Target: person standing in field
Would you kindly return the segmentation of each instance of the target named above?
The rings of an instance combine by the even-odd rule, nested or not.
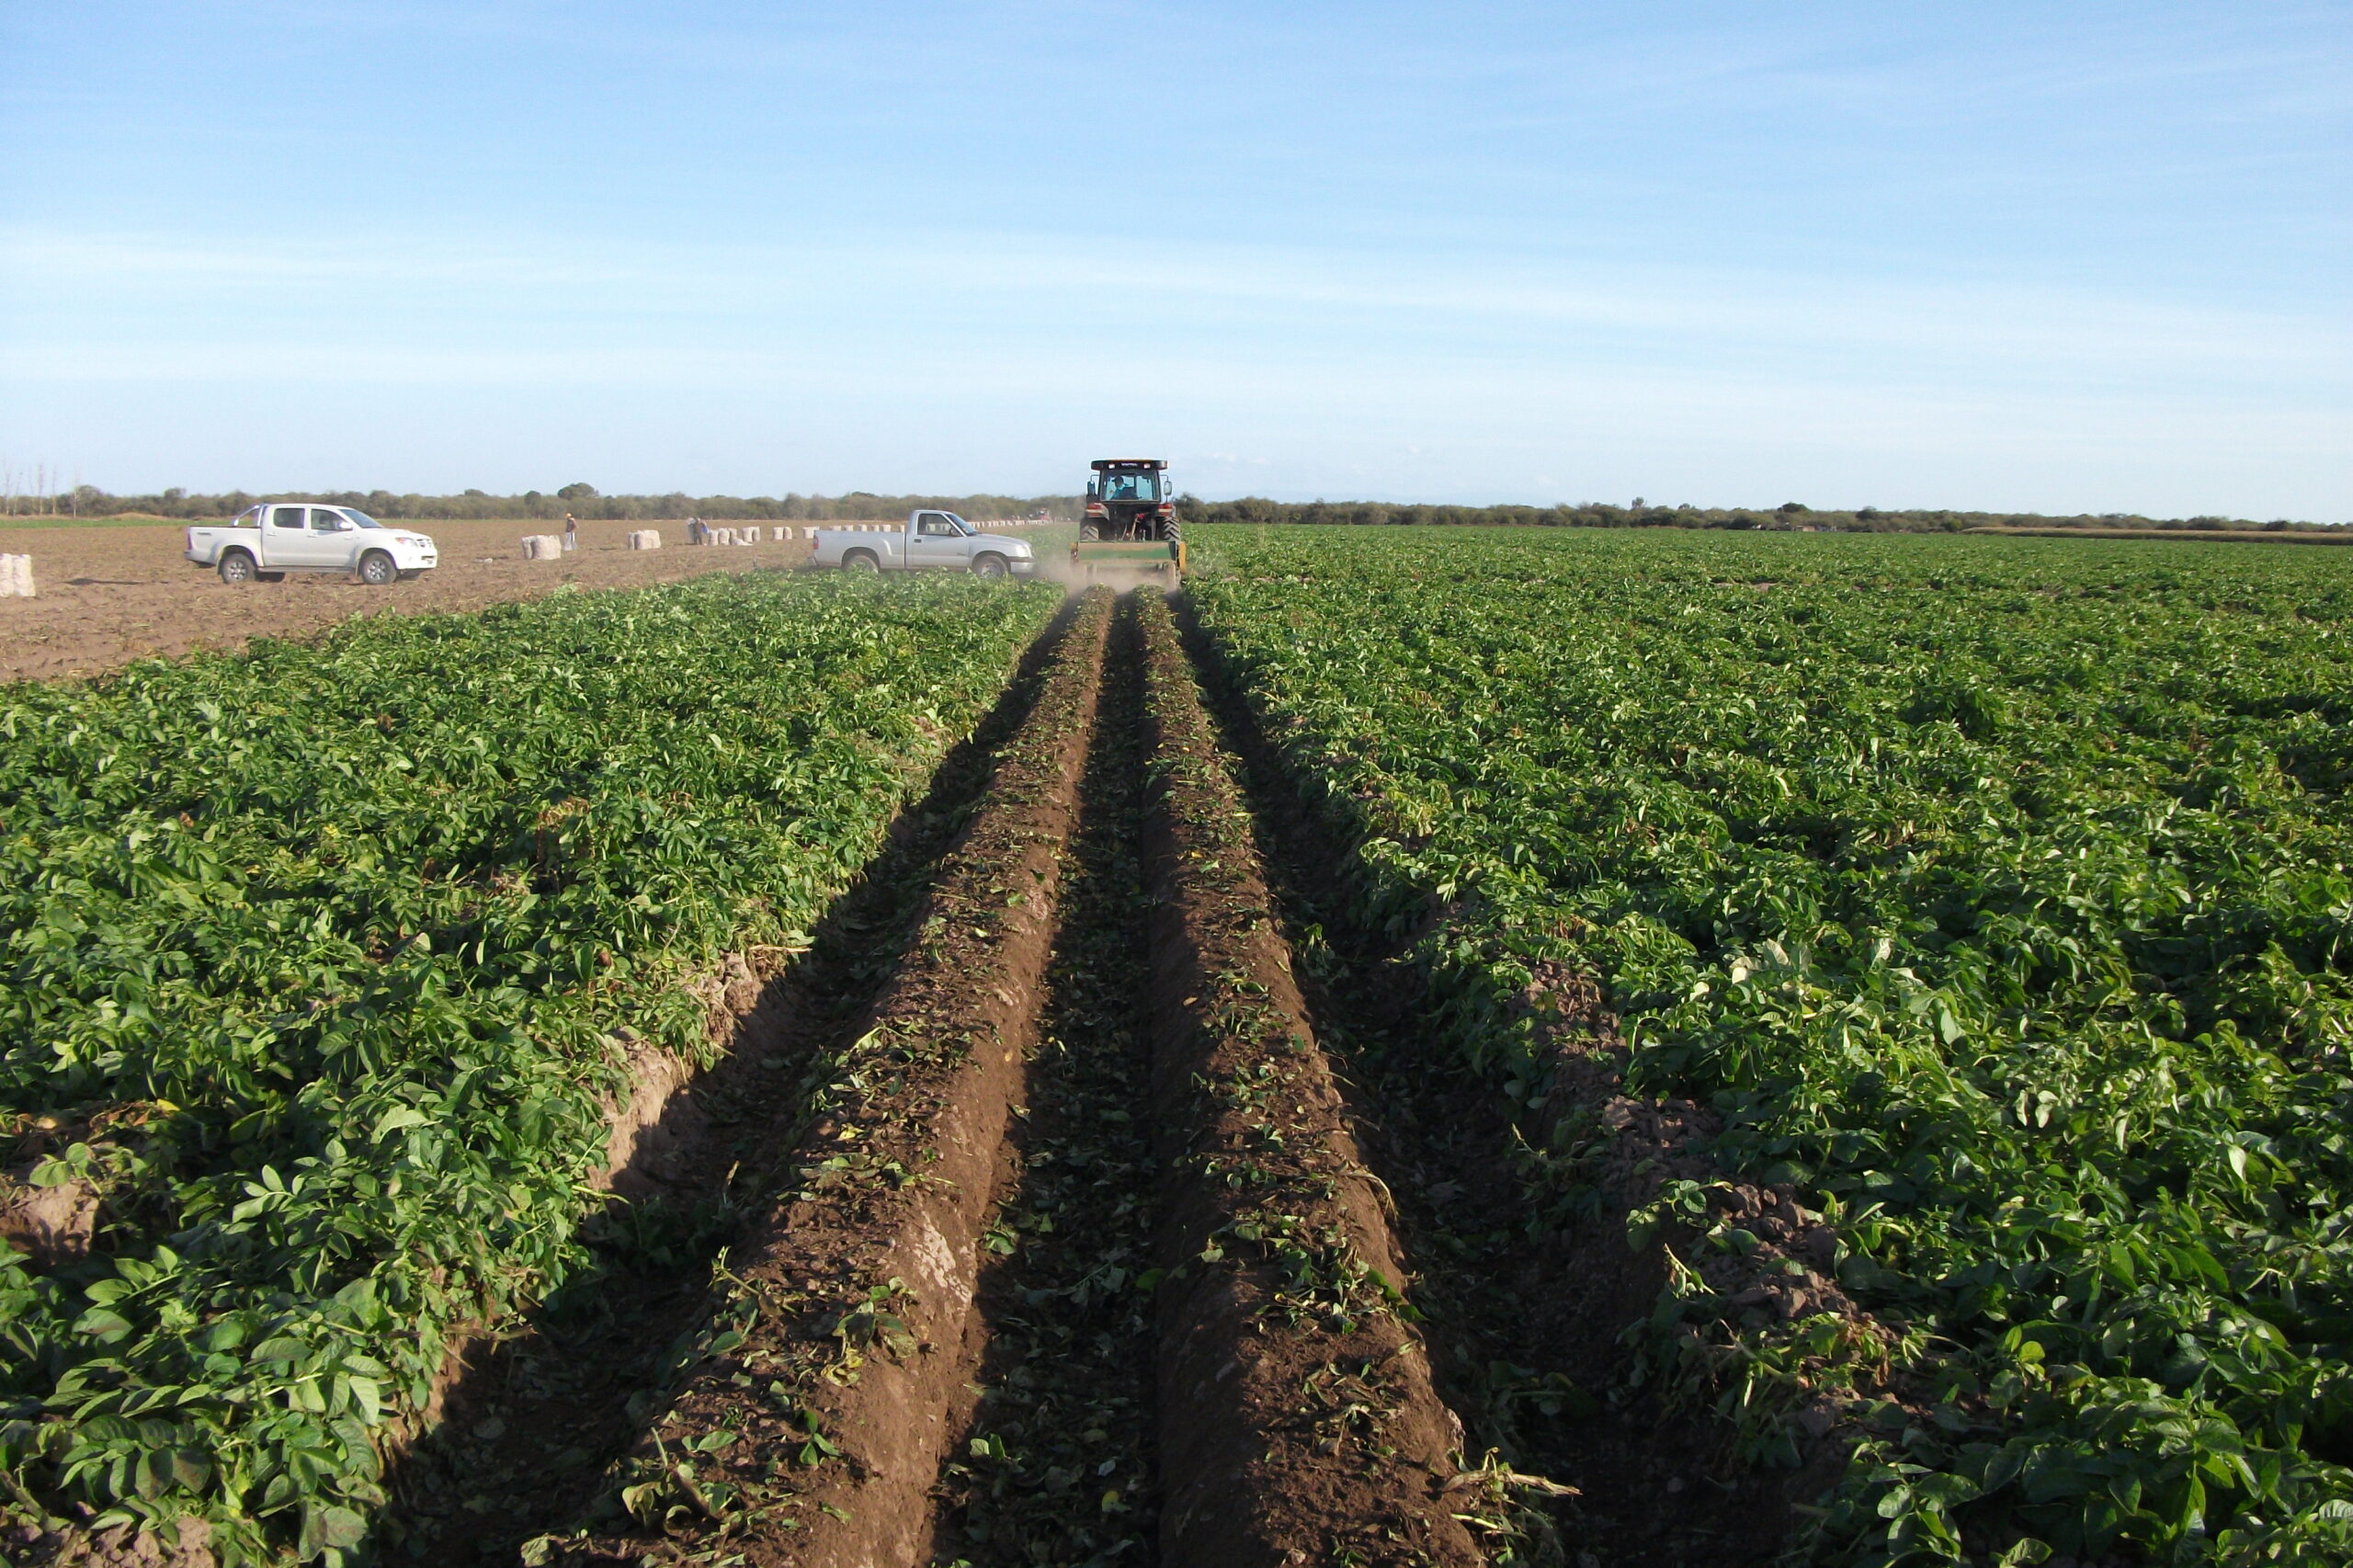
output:
[[[578,548],[578,524],[574,515],[566,512],[563,548],[567,552],[576,551]]]

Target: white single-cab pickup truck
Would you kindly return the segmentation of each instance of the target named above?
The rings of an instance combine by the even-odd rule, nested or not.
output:
[[[344,574],[374,586],[415,577],[438,564],[438,549],[430,536],[384,525],[353,507],[312,503],[291,504],[268,503],[254,506],[225,526],[194,526],[187,528],[186,558],[198,566],[216,569],[223,582],[233,585],[280,580],[289,572]]]
[[[926,509],[911,512],[902,531],[819,528],[814,537],[811,564],[851,571],[938,569],[967,571],[983,577],[1029,576],[1038,570],[1030,543],[1006,536],[979,533],[954,513]]]

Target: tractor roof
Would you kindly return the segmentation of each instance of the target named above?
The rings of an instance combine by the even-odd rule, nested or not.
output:
[[[1092,460],[1090,467],[1095,471],[1123,470],[1131,469],[1163,471],[1168,466],[1165,460],[1143,459],[1100,459]]]

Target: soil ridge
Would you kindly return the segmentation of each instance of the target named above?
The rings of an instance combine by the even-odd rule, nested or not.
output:
[[[1004,1179],[984,1239],[989,1254],[976,1299],[988,1346],[973,1384],[974,1405],[941,1472],[931,1562],[993,1568],[1117,1562],[1123,1568],[1154,1568],[1159,1517],[1154,1392],[1154,1314],[1151,1276],[1157,1230],[1148,1083],[1150,1014],[1142,975],[1148,914],[1138,849],[1142,761],[1139,742],[1140,657],[1131,607],[1116,620],[1077,830],[1066,869],[1025,1106],[1008,1129]]]

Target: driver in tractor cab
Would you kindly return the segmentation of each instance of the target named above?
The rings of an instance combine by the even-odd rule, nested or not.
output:
[[[1097,460],[1092,465],[1080,540],[1162,540],[1174,544],[1180,537],[1174,502],[1174,486],[1165,474],[1165,461],[1159,460]]]

